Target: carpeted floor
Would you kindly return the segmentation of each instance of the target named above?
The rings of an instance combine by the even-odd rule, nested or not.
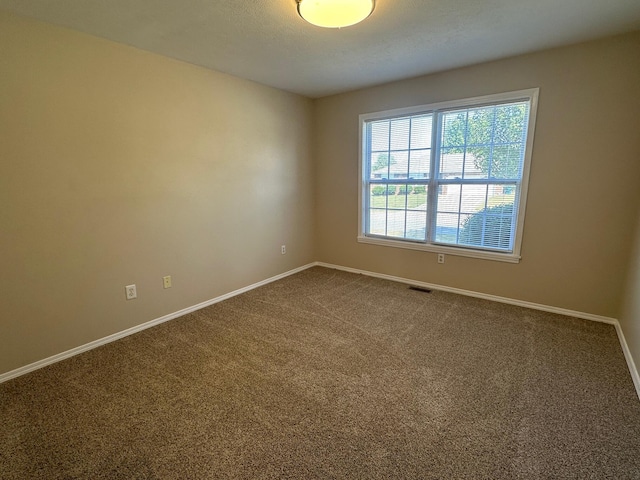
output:
[[[640,479],[640,406],[613,326],[439,292],[423,293],[392,282],[317,267],[0,385],[0,479],[186,479],[233,478],[458,479]]]

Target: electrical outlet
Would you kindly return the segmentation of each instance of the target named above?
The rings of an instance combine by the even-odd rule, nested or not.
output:
[[[127,300],[131,300],[137,298],[137,293],[136,286],[134,283],[133,285],[129,285],[125,287],[126,298]]]
[[[164,276],[163,279],[163,283],[164,289],[170,288],[172,287],[172,283],[171,276]]]
[[[282,255],[286,254],[286,245],[282,245],[281,248],[281,254],[284,254]]]
[[[438,254],[437,257],[437,262],[440,264],[444,264],[445,262],[445,255],[443,254]]]

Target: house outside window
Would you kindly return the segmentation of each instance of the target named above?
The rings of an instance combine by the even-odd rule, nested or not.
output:
[[[537,104],[538,88],[521,91],[396,110],[360,115],[361,149],[361,175],[358,241],[368,243],[518,263],[520,258],[527,190]]]

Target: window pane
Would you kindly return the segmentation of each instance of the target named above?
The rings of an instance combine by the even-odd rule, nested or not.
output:
[[[459,214],[442,213],[438,213],[436,217],[436,227],[435,238],[436,242],[455,244],[457,243],[457,236],[459,221]]]
[[[490,207],[466,218],[461,224],[459,239],[461,244],[465,244],[475,246],[481,246],[487,248],[509,250],[511,249],[512,225],[514,225],[512,212],[513,210],[513,204],[504,209],[506,215],[492,215],[493,211],[497,209],[496,207]]]
[[[428,187],[425,185],[408,185],[407,206],[408,210],[412,210],[427,211],[427,195]]]
[[[391,150],[408,150],[409,148],[410,123],[411,124],[410,118],[401,118],[397,119],[391,120],[391,129],[390,146]]]
[[[371,151],[388,151],[389,147],[389,123],[391,123],[387,120],[385,121],[378,121],[370,123],[371,141]]]
[[[427,186],[410,184],[396,185],[379,184],[381,185],[370,185],[369,189],[368,232],[370,234],[424,241],[426,237],[427,213]]]
[[[442,131],[441,146],[445,148],[457,150],[457,153],[460,153],[460,149],[466,144],[467,111],[458,111],[443,114],[442,119]]]
[[[442,148],[440,158],[440,169],[439,178],[443,179],[462,178],[463,172],[463,166],[465,162],[465,153],[463,148],[462,150],[455,148]]]
[[[439,178],[444,179],[462,178],[466,179],[471,178],[487,178],[487,169],[483,167],[482,158],[484,157],[479,157],[477,153],[490,152],[490,147],[478,147],[473,149],[459,148],[455,148],[441,149],[440,162],[440,173]]]
[[[386,235],[386,210],[382,209],[375,209],[371,208],[369,211],[369,233],[375,235],[379,235],[383,236]]]
[[[396,238],[425,241],[427,228],[427,185],[411,183],[411,180],[428,180],[431,168],[431,144],[433,133],[433,114],[421,114],[414,116],[410,116],[370,122],[367,127],[369,143],[367,150],[370,154],[367,160],[370,180],[404,180],[406,184],[369,184],[367,220],[368,229],[366,233]]]
[[[408,211],[407,215],[406,238],[416,240],[424,241],[426,237],[426,226],[427,216],[426,211],[422,212],[416,211]]]
[[[514,204],[516,196],[517,184],[500,185],[484,184],[480,185],[470,184],[460,185],[441,185],[439,189],[436,224],[436,241],[442,243],[456,244],[495,249],[508,250],[513,249],[512,240],[513,234],[512,230],[515,225],[515,217]]]
[[[526,131],[528,123],[529,105],[525,102],[515,103],[450,112],[443,114],[443,127],[441,135],[440,178],[480,178],[519,179],[522,175],[522,168],[524,160]]]
[[[437,206],[438,212],[459,213],[460,201],[461,185],[440,185],[438,188],[438,202]]]
[[[490,173],[491,178],[506,179],[516,179],[520,178],[522,174],[521,169],[523,163],[525,146],[521,143],[514,143],[516,144],[502,145],[495,146],[490,163],[491,168]]]
[[[383,184],[378,184],[374,185],[369,185],[369,208],[379,208],[386,209],[387,207],[388,198],[387,194],[389,187]],[[395,191],[395,187],[391,188]]]
[[[404,238],[405,236],[406,210],[393,210],[389,209],[387,212],[387,236],[391,237],[395,237]]]
[[[390,160],[391,162],[396,161],[389,154],[388,152],[380,153],[372,152],[371,156],[370,179],[376,179],[389,178],[390,172],[389,174]]]
[[[409,169],[409,176],[414,179],[428,179],[430,171],[431,149],[425,149],[423,150],[413,150],[410,152]]]
[[[408,163],[409,153],[408,151],[395,151],[390,154],[390,161],[389,178],[394,179],[406,179],[408,175],[408,171],[409,167]]]
[[[488,169],[486,166],[486,159],[491,157],[491,147],[481,146],[476,146],[474,147],[469,147],[466,151],[466,153],[463,178],[468,179],[484,179],[488,178]]]
[[[461,194],[460,211],[463,213],[474,213],[485,207],[488,193],[488,185],[461,185]]]
[[[411,124],[411,135],[410,142],[411,140],[410,149],[423,149],[430,148],[432,139],[432,115],[424,115],[420,116],[412,117]]]
[[[528,121],[528,104],[523,102],[497,106],[495,112],[495,116],[494,137],[493,142],[498,144],[505,143],[523,143],[525,139],[525,134]]]
[[[477,146],[481,147],[489,145],[492,141],[492,126],[495,107],[487,107],[483,108],[469,110],[468,123],[468,136],[466,144],[472,146]]]

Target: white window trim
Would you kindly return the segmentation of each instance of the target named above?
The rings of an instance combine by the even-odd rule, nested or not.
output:
[[[357,241],[361,243],[446,254],[467,257],[513,263],[519,263],[521,259],[521,253],[528,188],[539,92],[539,88],[528,89],[503,93],[424,105],[369,113],[359,115],[359,153],[358,162],[359,168],[358,183],[358,224]],[[501,252],[477,250],[475,249],[401,240],[396,240],[365,235],[366,221],[364,210],[367,181],[365,177],[364,158],[363,154],[366,150],[365,122],[424,113],[433,113],[454,108],[467,108],[503,102],[525,100],[530,101],[529,121],[522,177],[519,192],[517,221],[513,248],[513,252]]]

